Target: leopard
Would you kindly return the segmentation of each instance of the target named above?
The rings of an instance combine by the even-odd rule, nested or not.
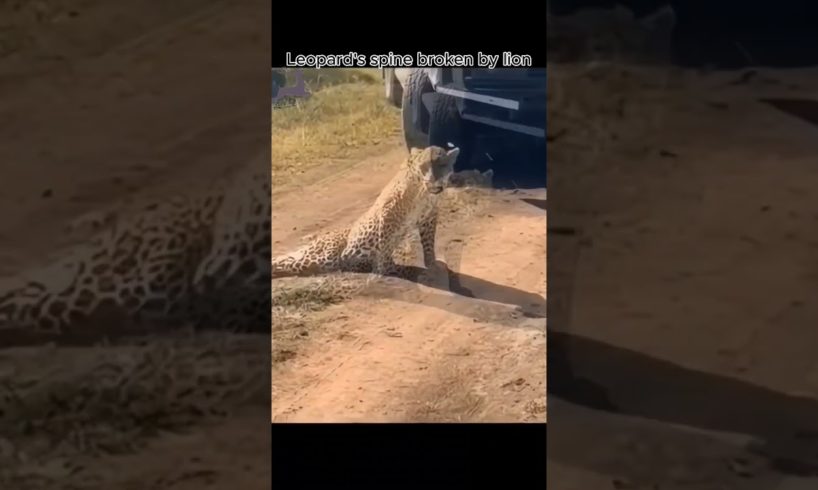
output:
[[[369,209],[349,226],[320,234],[309,242],[292,252],[272,258],[272,278],[318,275],[336,272],[371,273],[379,275],[404,277],[411,274],[412,268],[395,262],[395,251],[416,229],[420,238],[424,264],[428,270],[439,266],[435,252],[435,239],[438,217],[438,203],[451,178],[459,152],[458,148],[445,149],[439,146],[430,146],[426,148],[412,148],[397,173],[384,188]]]
[[[21,344],[135,333],[184,325],[201,328],[220,328],[236,330],[270,331],[271,182],[269,153],[250,160],[230,176],[205,187],[203,191],[176,194],[142,202],[113,219],[88,239],[79,243],[44,265],[28,269],[0,285],[0,345]]]

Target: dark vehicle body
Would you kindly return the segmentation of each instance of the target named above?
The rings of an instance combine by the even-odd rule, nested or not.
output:
[[[504,137],[514,135],[535,144],[544,144],[546,112],[546,68],[435,68],[429,69],[412,68],[408,69],[383,69],[387,98],[402,109],[404,136],[408,147],[425,147],[431,145],[460,148],[459,166],[469,164],[478,139],[487,134]]]

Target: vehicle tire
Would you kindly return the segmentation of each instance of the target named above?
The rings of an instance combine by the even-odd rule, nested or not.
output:
[[[425,148],[429,146],[429,142],[427,130],[428,124],[428,113],[423,106],[422,99],[422,94],[433,92],[433,88],[425,72],[419,68],[411,71],[406,81],[402,96],[401,110],[402,116],[402,126],[405,142],[408,149],[415,148]],[[416,110],[420,112],[418,120],[414,121],[413,114]]]
[[[403,92],[402,109],[403,131],[407,148],[425,148],[432,145],[448,148],[450,143],[461,150],[456,164],[458,168],[468,164],[471,159],[472,149],[475,139],[472,134],[471,126],[460,117],[455,98],[444,94],[436,94],[426,73],[421,70],[414,70],[408,78]],[[422,99],[425,94],[434,94],[433,101],[428,109],[423,103]],[[419,111],[417,121],[412,117],[415,110]]]
[[[395,74],[395,68],[384,68],[385,97],[390,104],[396,107],[400,108],[402,104],[403,93],[403,89]]]
[[[475,139],[469,123],[461,118],[457,105],[457,98],[442,94],[437,94],[431,106],[429,114],[429,126],[428,130],[429,140],[429,145],[445,148],[456,147],[460,150],[456,164],[456,169],[460,170],[471,163],[473,144]]]

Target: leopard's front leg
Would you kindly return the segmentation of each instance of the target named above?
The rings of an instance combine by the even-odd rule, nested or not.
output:
[[[436,263],[435,244],[435,240],[437,220],[437,211],[432,209],[418,224],[419,233],[423,252],[424,265],[428,268],[432,268]]]

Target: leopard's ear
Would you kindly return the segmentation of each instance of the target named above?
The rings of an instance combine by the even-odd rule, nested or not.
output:
[[[412,147],[411,147],[409,152],[411,157],[414,157],[421,153],[423,150],[422,148]]]
[[[459,148],[454,148],[450,149],[446,154],[447,159],[450,164],[454,164],[455,163],[460,152]]]

